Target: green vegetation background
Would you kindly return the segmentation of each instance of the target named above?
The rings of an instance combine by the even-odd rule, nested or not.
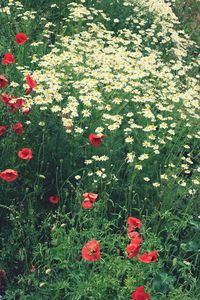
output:
[[[200,46],[200,1],[196,0],[176,0],[178,1],[172,2],[173,8],[176,14],[181,22],[182,27],[189,36]],[[58,24],[58,25],[55,31],[59,33],[59,19],[63,17],[61,11],[57,12],[54,16],[50,16],[48,11],[48,7],[50,4],[57,3],[60,7],[63,3],[67,4],[73,1],[67,0],[24,0],[22,2],[28,10],[33,9],[39,11],[38,15],[43,15],[48,17],[54,22]],[[67,237],[65,241],[62,235],[62,231],[54,233],[53,241],[55,242],[54,249],[55,253],[57,250],[60,254],[60,242],[67,245]],[[160,284],[160,282],[167,282],[166,286],[173,284],[173,280],[170,276],[164,277],[166,273],[162,273],[163,278],[157,278],[156,284]],[[176,300],[184,299],[181,291],[180,295],[176,289],[176,295],[172,296],[173,300],[178,299]],[[27,223],[27,231],[32,229]],[[45,222],[44,227],[48,225],[48,218]],[[188,298],[184,298],[185,299],[189,299],[189,295],[184,295]],[[25,284],[24,283],[22,278],[21,285]],[[58,294],[57,298],[55,297],[54,299],[60,299]],[[78,235],[74,237],[78,240]],[[52,43],[54,42],[53,39],[55,37],[52,37]],[[191,300],[196,300],[198,299],[191,298]],[[57,257],[61,260],[62,260],[62,257]],[[105,278],[107,274],[106,274],[106,268],[105,271]],[[38,23],[38,31],[40,25]],[[110,278],[112,278],[112,274],[110,274]],[[183,223],[183,228],[186,226]],[[34,237],[34,234],[29,234]],[[152,240],[155,238],[152,236]],[[186,268],[183,266],[183,270]],[[16,294],[16,291],[12,292]],[[106,227],[107,224],[103,225]],[[116,262],[116,264],[121,262]],[[94,277],[95,282],[96,277]],[[182,286],[184,284],[181,282]],[[85,288],[83,285],[83,290]],[[37,32],[34,33],[37,35]],[[71,244],[68,245],[71,247]],[[165,298],[159,298],[164,299]]]
[[[176,14],[181,22],[182,26],[186,33],[190,35],[193,40],[199,45],[200,45],[200,1],[198,0],[177,0],[174,5],[174,10]]]

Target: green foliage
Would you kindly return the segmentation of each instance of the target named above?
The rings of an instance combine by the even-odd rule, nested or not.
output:
[[[5,300],[49,300],[90,300],[119,300],[130,299],[133,291],[143,284],[153,300],[185,300],[200,298],[199,282],[199,229],[199,135],[198,131],[199,109],[190,103],[191,97],[195,104],[197,94],[196,79],[197,65],[191,51],[199,52],[195,44],[176,36],[177,24],[153,11],[146,5],[149,1],[139,4],[135,1],[86,1],[76,1],[86,9],[89,17],[73,15],[72,1],[31,1],[18,1],[1,1],[0,23],[7,26],[2,26],[0,49],[1,55],[11,50],[16,59],[16,65],[0,66],[0,74],[20,85],[11,84],[5,91],[18,97],[24,97],[24,76],[28,73],[38,76],[36,91],[26,98],[28,103],[33,101],[30,116],[18,110],[11,114],[4,103],[0,103],[1,120],[0,125],[9,125],[5,135],[0,136],[0,171],[10,168],[19,171],[19,179],[10,183],[1,180],[0,193],[0,268],[6,271],[6,287],[2,289],[0,277],[0,296]],[[149,264],[141,263],[137,257],[128,259],[125,247],[131,242],[127,235],[127,219],[130,215],[142,220],[143,225],[140,231],[143,240],[140,253],[158,250],[158,262]],[[81,117],[85,102],[79,103],[77,115],[72,127],[62,125],[71,114],[62,112],[70,102],[70,96],[78,98],[85,89],[90,97],[89,87],[93,79],[98,79],[97,92],[103,96],[102,110],[97,102],[88,106],[91,116],[87,119]],[[124,91],[124,86],[112,90],[112,85],[127,77],[130,58],[133,58],[133,68],[140,66],[140,71],[147,72],[144,77],[133,79],[133,91]],[[100,240],[102,260],[94,262],[85,261],[81,254],[82,247],[92,239]],[[126,144],[125,140],[132,124],[145,128],[152,124],[157,128],[153,132],[160,150],[144,146],[147,140],[153,143],[154,137],[149,139],[151,132],[145,133],[134,127],[134,142]],[[48,97],[48,92],[58,85],[64,100],[45,105],[36,104],[39,89]],[[92,49],[86,47],[92,42],[108,61],[105,77],[114,74],[113,79],[109,85],[101,77],[101,58],[95,66],[90,58],[98,59],[99,52],[95,56]],[[88,135],[104,124],[106,137],[100,148],[94,148],[88,141]],[[98,198],[91,210],[83,210],[82,205],[84,192],[98,193]],[[122,122],[117,130],[109,130],[110,120],[103,119],[105,112],[113,116],[122,116]],[[175,11],[184,20],[189,13],[188,4],[177,1]],[[20,160],[17,154],[23,147],[32,148],[33,158],[29,161]],[[25,32],[31,40],[20,46],[14,41],[17,32]],[[187,21],[185,30],[198,42],[195,22]],[[25,134],[17,135],[11,127],[17,122],[22,122]],[[121,61],[127,66],[127,70],[116,68],[121,55],[126,58]],[[59,204],[51,204],[48,198],[53,195],[59,195]],[[142,113],[149,108],[156,117],[154,121]],[[174,40],[164,31],[166,24],[177,38]],[[56,74],[54,85],[48,86],[54,70]],[[126,155],[134,152],[135,157],[127,163]],[[166,117],[167,123],[166,131],[159,127]],[[189,12],[199,9],[195,0]],[[146,152],[149,158],[143,161],[138,158]],[[106,155],[110,160],[100,161],[99,157]],[[92,157],[93,166],[84,163]],[[58,104],[61,108],[57,113],[53,104]],[[52,67],[51,61],[63,59]],[[156,55],[155,63],[151,62],[151,54]],[[116,98],[121,100],[120,106],[112,100]],[[74,129],[83,129],[82,134],[76,133]],[[152,97],[154,102],[144,102]],[[40,82],[40,78],[45,75],[45,80]],[[10,8],[10,13],[6,12],[5,7]],[[67,42],[61,39],[67,36]],[[138,97],[138,102],[131,101]],[[87,78],[92,79],[85,84]],[[96,172],[103,169],[102,174]]]
[[[200,44],[200,37],[199,39],[200,33],[200,8],[199,1],[197,0],[178,0],[176,1],[175,2],[174,9],[180,20],[185,32],[191,36],[196,42],[199,46]]]

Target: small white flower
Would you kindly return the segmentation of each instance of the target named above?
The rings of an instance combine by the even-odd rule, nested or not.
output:
[[[130,136],[128,136],[125,140],[126,143],[133,143],[134,139]]]
[[[143,181],[149,182],[150,180],[150,178],[146,177],[142,178],[145,180]]]
[[[49,7],[54,8],[58,8],[57,4],[53,4]]]
[[[148,154],[143,154],[139,156],[138,159],[142,161],[148,159],[149,158]]]
[[[92,164],[92,160],[90,158],[89,160],[85,160],[85,162],[83,162],[87,165]]]
[[[154,187],[160,187],[160,183],[156,182],[152,184]]]
[[[143,169],[142,165],[135,165],[135,169],[138,170],[142,170]]]
[[[47,283],[43,282],[41,283],[40,283],[39,287],[42,287]]]

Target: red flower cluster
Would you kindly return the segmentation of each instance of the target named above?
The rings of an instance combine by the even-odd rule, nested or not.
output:
[[[104,140],[105,136],[104,134],[90,134],[89,136],[89,140],[92,145],[97,148],[97,146],[98,148],[103,140]]]
[[[1,172],[0,173],[0,178],[8,182],[12,182],[12,181],[16,180],[16,179],[18,176],[18,172],[14,170],[10,169],[7,169]],[[32,157],[32,150],[27,148],[24,148],[18,152],[18,154],[19,158],[20,158],[24,160],[30,160]]]
[[[6,104],[8,108],[9,108],[11,113],[22,108],[23,108],[23,106],[26,101],[25,99],[17,98],[13,96],[7,95],[6,93],[2,93],[1,97],[1,101]],[[0,178],[8,182],[12,182],[17,179],[18,175],[18,172],[12,169],[7,169],[1,172],[0,173]],[[32,157],[32,150],[27,148],[22,148],[18,153],[19,158],[23,159],[24,160],[30,160]],[[5,53],[2,62],[3,65],[12,64],[15,62],[15,58],[11,52]],[[24,33],[20,32],[15,36],[17,44],[21,45],[23,44],[29,39]],[[19,122],[15,123],[12,127],[13,131],[17,134],[21,134],[24,132],[23,125]],[[8,79],[6,78],[2,75],[0,75],[0,88],[5,88],[8,83]],[[27,75],[26,80],[28,84],[30,89],[32,90],[35,86],[36,85],[34,81],[30,76],[31,75]],[[6,132],[8,125],[0,125],[0,136],[3,136]],[[24,110],[25,113],[27,113],[27,110]]]
[[[95,240],[91,240],[83,246],[82,251],[82,255],[83,259],[87,260],[88,261],[96,261],[100,259],[101,258],[100,249],[100,242]]]
[[[16,134],[23,134],[24,131],[23,126],[20,122],[18,122],[14,124],[13,127],[12,127]]]
[[[140,248],[142,242],[142,238],[138,232],[137,233],[136,229],[140,229],[142,225],[142,222],[138,219],[133,217],[129,217],[128,220],[128,236],[131,240],[130,244],[127,245],[126,249],[128,256],[129,259],[133,258],[137,255],[139,254]],[[145,293],[144,288],[144,286],[139,286],[132,295],[132,299],[135,300],[150,300],[150,296],[149,293]],[[155,251],[147,253],[147,252],[143,254],[138,257],[139,260],[145,263],[156,262],[157,260],[157,255],[158,251],[156,249]]]
[[[15,62],[15,59],[11,52],[9,52],[5,54],[3,59],[2,62],[3,65],[11,64]],[[20,32],[21,33],[16,34],[15,38],[16,42],[20,45],[24,44],[28,39],[29,41],[29,38],[24,33]]]
[[[130,244],[127,245],[126,250],[128,254],[128,258],[132,259],[133,258],[138,254],[139,254],[140,248],[140,246],[142,242],[142,238],[143,237],[139,236],[137,237],[136,237],[132,239]]]
[[[2,102],[6,103],[7,107],[10,108],[10,112],[12,113],[13,112],[22,108],[22,112],[28,114],[30,110],[24,109],[23,110],[23,106],[26,101],[25,99],[17,98],[13,96],[10,96],[5,93],[3,93],[1,98]],[[36,83],[30,75],[26,75],[26,81],[29,87],[30,88],[26,90],[25,93],[28,94],[33,90],[36,85]],[[3,65],[11,64],[15,62],[15,60],[11,52],[7,52],[9,53],[5,54],[2,62]],[[24,44],[29,38],[23,33],[21,32],[16,35],[16,42],[21,45]],[[0,87],[3,88],[8,84],[8,80],[2,75],[0,75]]]
[[[129,238],[135,237],[135,231],[133,230],[137,229],[135,228],[140,229],[142,225],[142,222],[138,219],[133,217],[129,217],[128,220],[128,225],[129,223],[128,230],[128,234]]]
[[[138,255],[140,250],[140,246],[142,242],[142,238],[140,235],[135,229],[140,229],[142,222],[138,219],[133,217],[129,217],[128,220],[128,225],[129,223],[128,230],[128,235],[131,240],[131,243],[127,245],[126,249],[128,256],[128,258],[132,259],[133,258],[137,255]]]
[[[6,93],[2,94],[2,102],[6,103],[9,108],[10,108],[10,112],[12,112],[15,110],[23,107],[23,104],[27,101],[24,99],[17,99],[13,96],[8,96]],[[12,64],[15,62],[15,59],[12,53],[10,52],[9,52],[5,54],[4,55],[2,62],[3,65]],[[19,32],[21,33],[16,34],[15,38],[17,43],[20,45],[24,44],[29,38],[23,32]],[[26,94],[29,94],[33,89],[36,85],[35,81],[32,79],[30,75],[27,75],[26,77],[26,81],[29,87],[30,88],[26,90]],[[0,75],[0,88],[4,88],[8,84],[8,80],[2,75]],[[22,112],[27,113],[28,113],[27,109]]]
[[[12,126],[13,132],[14,130],[16,134],[22,134],[24,132],[23,125],[19,122],[17,123],[16,123]],[[6,132],[7,128],[8,130],[8,125],[1,125],[0,128],[0,136],[3,136]]]
[[[128,225],[129,223],[128,230],[128,235],[131,240],[131,243],[127,245],[126,249],[128,256],[130,259],[135,257],[135,256],[139,254],[140,248],[142,242],[142,238],[137,231],[134,230],[136,229],[140,229],[142,225],[142,222],[138,219],[133,217],[129,217],[128,220]],[[139,260],[145,263],[157,262],[157,255],[158,251],[156,250],[152,252],[146,252],[138,257]]]
[[[7,95],[6,93],[2,93],[1,98],[2,102],[6,104],[6,105],[10,110],[11,114],[12,113],[16,110],[20,110],[18,109],[23,108],[23,106],[26,102],[26,100],[24,99],[19,98],[15,98],[14,96]]]
[[[0,173],[0,178],[8,182],[11,182],[17,179],[18,175],[18,172],[12,169],[7,169],[1,172]],[[18,153],[19,158],[23,159],[24,160],[30,160],[32,157],[32,150],[27,148],[22,148]],[[12,128],[16,133],[17,134],[22,134],[24,131],[22,124],[18,122],[19,123],[14,124]],[[8,127],[7,125],[5,126],[0,126],[0,136],[4,135]]]
[[[151,252],[146,252],[138,257],[138,259],[142,262],[146,263],[157,262],[158,258],[157,257],[158,250],[155,250]]]
[[[84,200],[82,203],[82,207],[85,209],[89,209],[92,208],[92,207],[98,196],[98,194],[90,193],[85,193],[81,196],[83,196]]]
[[[141,287],[138,287],[132,295],[132,299],[135,300],[150,300],[150,296],[149,293],[145,293],[144,288],[144,286],[139,286]]]
[[[13,100],[8,103],[7,102],[7,107],[11,108],[10,109],[11,114],[12,113],[16,110],[18,110],[23,107],[23,106],[26,101],[25,99],[13,99]]]

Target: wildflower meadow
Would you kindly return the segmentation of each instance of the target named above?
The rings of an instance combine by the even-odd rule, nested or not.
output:
[[[1,0],[0,5],[0,22],[1,26],[0,47],[0,300],[200,300],[200,196],[200,155],[199,46],[194,33],[190,35],[184,29],[177,15],[176,1],[152,0],[20,0]]]

